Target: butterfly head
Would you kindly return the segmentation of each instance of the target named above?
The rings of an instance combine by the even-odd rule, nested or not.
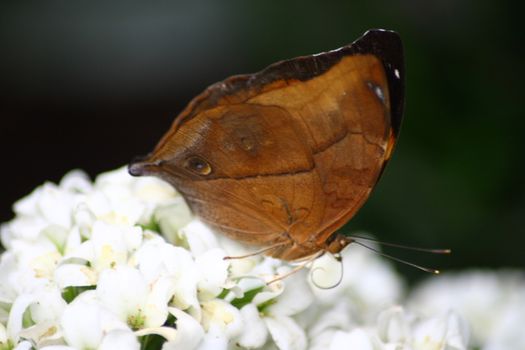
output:
[[[350,237],[344,235],[339,233],[336,233],[331,236],[326,242],[326,246],[324,250],[333,254],[337,254],[342,251],[345,247],[354,242],[355,240]]]

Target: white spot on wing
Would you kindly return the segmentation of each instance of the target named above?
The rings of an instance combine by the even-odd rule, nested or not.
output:
[[[372,82],[367,82],[367,85],[381,101],[384,105],[385,101],[385,96],[383,91],[381,87]]]

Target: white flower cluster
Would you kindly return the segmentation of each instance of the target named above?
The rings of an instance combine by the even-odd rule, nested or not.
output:
[[[423,315],[432,315],[439,310],[454,309],[468,321],[471,332],[471,345],[478,349],[491,350],[525,349],[525,273],[521,271],[502,270],[497,272],[479,270],[457,273],[450,273],[429,280],[414,290],[409,298],[410,302],[410,308],[416,310]]]
[[[343,253],[342,265],[326,254],[311,266],[275,283],[266,283],[294,267],[282,261],[257,255],[242,259],[224,260],[224,256],[237,256],[247,253],[243,246],[214,233],[191,215],[182,198],[168,184],[153,178],[131,178],[123,168],[99,176],[93,184],[83,172],[75,171],[65,176],[59,185],[46,183],[14,205],[15,219],[1,226],[1,240],[5,249],[0,258],[0,349],[36,349],[55,350],[78,349],[279,349],[284,350],[325,349],[467,349],[468,331],[462,318],[436,301],[425,301],[425,295],[433,295],[441,286],[432,286],[433,292],[422,292],[413,298],[423,305],[437,306],[424,317],[399,306],[404,290],[401,280],[389,265],[363,248],[350,246]],[[475,339],[488,332],[481,326],[474,329]],[[320,286],[334,286],[343,275],[337,287],[326,289]]]

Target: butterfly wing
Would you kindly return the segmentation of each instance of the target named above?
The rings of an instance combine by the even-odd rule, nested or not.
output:
[[[233,77],[211,86],[202,94],[195,98],[175,120],[171,128],[147,159],[130,167],[132,173],[157,175],[172,183],[185,197],[192,210],[205,221],[233,238],[249,243],[265,246],[291,242],[293,247],[275,250],[272,255],[291,260],[312,254],[321,247],[334,231],[347,222],[364,203],[390,157],[402,119],[404,75],[402,47],[398,34],[389,31],[371,30],[351,45],[326,53],[279,62],[256,74]]]

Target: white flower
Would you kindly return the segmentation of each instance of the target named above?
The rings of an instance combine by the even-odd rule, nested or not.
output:
[[[299,314],[309,307],[313,301],[313,295],[308,286],[306,278],[307,272],[302,271],[288,277],[283,281],[274,282],[265,288],[263,284],[258,283],[253,280],[243,280],[246,284],[239,284],[245,288],[245,294],[252,290],[261,289],[250,303],[241,308],[241,313],[245,321],[245,334],[238,339],[240,345],[248,347],[255,347],[262,346],[267,339],[267,332],[280,349],[306,349],[307,341],[305,331],[293,317]],[[263,271],[268,272],[275,263],[275,259],[268,259],[269,264],[262,264],[258,266]],[[281,266],[276,269],[277,275],[286,274],[292,268]],[[253,339],[248,334],[258,334]],[[267,330],[262,326],[266,325]]]
[[[111,345],[126,343],[130,345],[129,349],[139,349],[139,344],[128,325],[100,303],[98,299],[95,291],[88,291],[80,295],[66,307],[61,318],[61,326],[63,333],[64,340],[70,345],[75,348],[82,349],[109,349]]]
[[[228,339],[234,338],[240,334],[243,326],[240,311],[229,303],[219,299],[214,299],[203,303],[202,307],[203,311],[202,318],[202,323],[205,331],[209,333],[211,328],[215,330],[220,329],[222,334]]]
[[[467,350],[468,332],[463,320],[457,315],[453,313],[447,313],[441,316],[426,319],[422,319],[406,313],[402,307],[394,306],[382,312],[378,318],[377,325],[360,326],[356,325],[351,326],[351,322],[347,322],[341,314],[332,313],[320,319],[320,324],[310,331],[314,338],[312,342],[312,349],[360,349],[411,350],[440,350],[444,349],[457,350]]]
[[[151,349],[151,343],[164,350],[244,349],[316,350],[356,348],[377,350],[466,349],[468,333],[462,318],[449,310],[450,297],[434,298],[434,310],[426,306],[426,291],[414,296],[421,309],[415,307],[408,312],[402,306],[391,306],[402,302],[403,283],[391,267],[377,256],[361,247],[351,246],[342,252],[342,264],[327,253],[308,267],[270,284],[266,283],[290,272],[294,266],[281,260],[255,255],[240,259],[223,260],[227,256],[234,257],[249,254],[250,249],[214,232],[191,214],[183,199],[166,182],[153,178],[132,178],[123,168],[98,176],[93,184],[83,172],[72,171],[57,185],[46,183],[15,204],[15,218],[0,227],[1,240],[6,250],[0,257],[0,348],[60,350],[87,349]],[[512,331],[523,322],[523,284],[512,285],[508,280],[497,280],[496,284],[489,279],[475,285],[486,294],[469,300],[462,296],[454,307],[464,314],[480,316],[474,321],[476,338],[485,341],[489,350],[508,348],[520,343],[522,335]],[[445,283],[445,287],[432,287],[444,295],[451,283]],[[459,287],[450,288],[459,294],[465,282],[458,282]],[[489,314],[478,305],[491,305]],[[475,301],[491,300],[484,304]]]
[[[410,341],[411,337],[410,320],[401,306],[394,306],[381,312],[378,317],[378,337],[385,343],[403,344]]]
[[[407,314],[403,308],[399,306],[394,306],[384,311],[379,315],[377,328],[378,332],[378,338],[388,347],[395,348],[423,350],[438,350],[442,349],[459,350],[463,350],[467,349],[469,334],[465,321],[458,315],[452,312],[446,312],[434,317],[428,318],[415,317],[415,315]]]
[[[313,316],[307,317],[310,323],[307,328],[309,341],[311,345],[311,349],[319,350],[323,350],[330,347],[334,338],[335,333],[341,332],[346,333],[356,329],[358,325],[353,318],[353,313],[349,304],[348,301],[343,298],[330,307],[322,309],[317,308],[313,309]]]
[[[176,308],[168,308],[169,312],[177,319],[176,326],[177,324],[177,332],[174,339],[169,339],[163,346],[163,350],[193,350],[200,344],[205,334],[202,325],[190,315]]]
[[[119,266],[114,269],[106,269],[101,274],[96,288],[97,298],[103,306],[109,310],[123,322],[126,322],[132,329],[136,329],[154,327],[160,327],[165,321],[168,315],[168,304],[169,298],[163,293],[157,293],[156,290],[157,285],[149,285],[141,272],[137,269],[126,266]]]
[[[245,326],[243,331],[240,335],[238,341],[241,346],[248,348],[258,348],[262,346],[266,341],[268,336],[268,332],[267,327],[265,323],[259,315],[259,311],[256,305],[252,303],[244,305],[240,310],[242,321]]]
[[[59,290],[50,286],[46,286],[32,293],[24,294],[19,295],[14,301],[11,307],[7,324],[7,337],[16,344],[22,338],[29,339],[38,344],[46,341],[46,338],[53,337],[57,331],[57,325],[67,303],[63,300]]]
[[[217,324],[211,324],[207,332],[204,336],[198,347],[199,350],[226,350],[228,347],[228,338],[224,333],[222,328]]]
[[[87,266],[88,262],[86,261],[79,260],[74,263],[65,263],[60,265],[55,269],[53,277],[59,287],[63,289],[69,287],[89,286],[93,286],[97,284],[98,274],[91,268]]]
[[[127,330],[112,330],[106,334],[99,345],[98,350],[112,350],[116,349],[139,350],[140,348],[140,344],[137,339],[137,338],[131,331]]]
[[[197,285],[198,291],[199,300],[208,300],[218,296],[226,285],[226,281],[228,276],[229,261],[223,259],[226,255],[222,249],[214,248],[196,257],[195,262],[197,269],[199,272],[199,281]]]
[[[7,330],[5,326],[1,323],[0,324],[0,344],[6,344],[8,340]]]
[[[128,227],[124,227],[117,225],[108,224],[101,221],[96,221],[93,226],[90,240],[85,242],[83,247],[87,254],[83,256],[80,253],[78,257],[84,258],[89,261],[95,270],[99,271],[119,265],[126,264],[129,257],[129,252],[139,247],[142,236],[141,228],[137,226]],[[69,255],[74,257],[74,254]]]
[[[426,320],[417,324],[413,332],[413,347],[417,350],[438,350],[442,349],[459,350],[466,350],[468,342],[468,331],[464,320],[462,319],[456,314],[452,312],[445,313],[446,314]]]
[[[33,346],[32,345],[29,341],[23,341],[19,343],[18,344],[14,349],[15,350],[31,350]],[[9,345],[8,343],[9,348],[11,347],[10,343]]]
[[[195,255],[199,255],[211,249],[219,247],[217,239],[214,233],[206,226],[202,222],[198,220],[192,220],[188,225],[181,229],[181,234],[187,242],[189,250]]]
[[[425,282],[415,290],[410,298],[412,308],[429,315],[448,310],[454,310],[464,317],[471,326],[472,334],[472,343],[476,346],[487,349],[525,348],[525,333],[520,325],[525,324],[525,275],[521,272],[508,270],[496,272],[482,271],[474,271],[459,273],[451,273],[431,279]]]
[[[282,349],[299,350],[303,350],[307,348],[307,339],[304,330],[298,326],[298,324],[288,317],[276,315],[277,316],[269,317],[264,319],[270,333],[278,348]]]
[[[182,229],[188,225],[192,220],[191,213],[183,198],[179,196],[177,196],[168,204],[154,208],[152,219],[157,222],[161,231],[168,241],[181,246],[187,246],[186,238],[183,236]]]
[[[149,283],[153,283],[164,284],[169,297],[171,297],[173,305],[183,310],[187,310],[194,315],[200,320],[201,309],[197,294],[197,288],[199,273],[196,263],[189,252],[182,248],[170,245],[159,239],[153,239],[145,243],[136,253],[135,258],[138,268]]]
[[[363,322],[373,322],[380,311],[400,301],[404,288],[403,283],[396,274],[390,264],[383,260],[378,258],[376,254],[363,247],[351,244],[341,252],[341,262],[337,261],[329,254],[325,254],[314,262],[311,270],[310,283],[317,300],[327,308],[342,299],[351,297],[351,306],[354,314],[359,315],[359,320]]]
[[[333,350],[351,349],[370,350],[381,349],[380,345],[375,338],[371,335],[365,330],[360,328],[357,328],[349,332],[336,331],[333,336],[333,338],[328,349]]]

